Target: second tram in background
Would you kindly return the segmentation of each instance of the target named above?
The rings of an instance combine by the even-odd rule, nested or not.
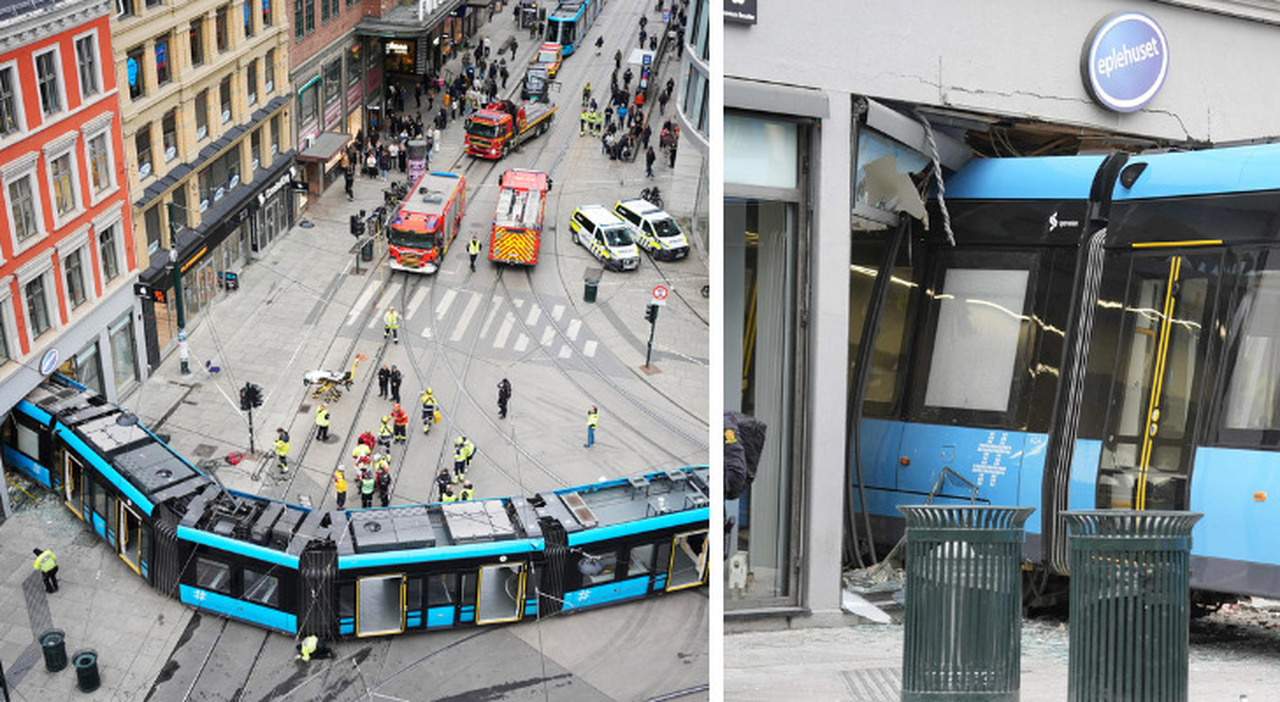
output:
[[[570,56],[585,41],[588,30],[603,7],[603,0],[583,0],[572,2],[562,2],[547,16],[545,42],[559,44],[562,48],[563,56]]]
[[[392,269],[430,274],[438,270],[441,260],[458,233],[465,210],[465,177],[451,173],[432,171],[421,176],[414,184],[393,218],[388,228],[390,263]]]

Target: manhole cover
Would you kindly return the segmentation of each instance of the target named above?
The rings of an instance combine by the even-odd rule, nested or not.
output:
[[[196,456],[203,458],[207,458],[213,456],[217,448],[213,445],[202,443],[196,445],[192,452]]]

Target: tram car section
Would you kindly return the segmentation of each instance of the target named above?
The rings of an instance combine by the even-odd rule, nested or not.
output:
[[[686,467],[532,495],[374,509],[314,510],[228,489],[181,457],[128,413],[74,381],[55,374],[14,407],[0,427],[5,462],[55,493],[148,584],[192,607],[286,634],[369,637],[421,630],[500,624],[649,597],[707,584],[709,467]]]

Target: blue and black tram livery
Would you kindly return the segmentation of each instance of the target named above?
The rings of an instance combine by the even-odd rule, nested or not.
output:
[[[367,637],[414,631],[497,624],[662,595],[707,583],[708,467],[687,467],[520,497],[354,510],[313,510],[224,488],[216,479],[193,466],[129,415],[97,394],[61,376],[52,376],[10,411],[2,429],[4,461],[56,493],[151,586],[191,606],[287,634]]]
[[[898,504],[1016,504],[1038,508],[1027,523],[1027,562],[1046,575],[1068,573],[1064,511],[1078,509],[1194,510],[1205,514],[1193,531],[1191,586],[1206,605],[1237,595],[1280,596],[1280,542],[1271,536],[1280,521],[1280,143],[1193,151],[974,160],[946,180],[945,205],[951,224],[946,233],[939,201],[930,202],[929,226],[905,222],[894,230],[857,236],[853,244],[851,426],[849,481],[853,528],[881,554],[903,533]]]

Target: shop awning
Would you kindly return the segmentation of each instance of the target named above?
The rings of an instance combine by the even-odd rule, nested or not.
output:
[[[301,162],[314,162],[327,163],[343,149],[351,138],[349,134],[341,133],[326,132],[319,135],[309,147],[297,155],[297,160]]]

